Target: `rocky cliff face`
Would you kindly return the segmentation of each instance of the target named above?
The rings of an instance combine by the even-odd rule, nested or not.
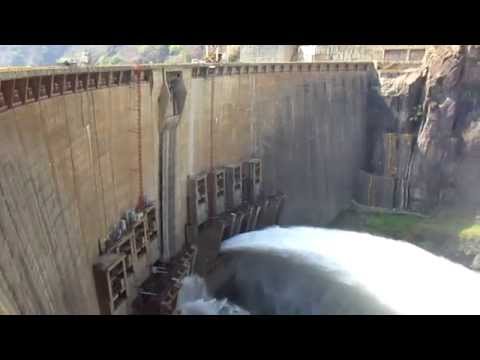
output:
[[[424,212],[429,212],[442,205],[456,205],[477,207],[480,203],[480,190],[478,190],[480,150],[480,50],[478,46],[443,46],[431,48],[421,69],[408,71],[393,78],[383,78],[381,73],[372,79],[368,104],[369,116],[369,145],[365,167],[369,175],[393,178],[395,182],[392,197],[392,207]]]

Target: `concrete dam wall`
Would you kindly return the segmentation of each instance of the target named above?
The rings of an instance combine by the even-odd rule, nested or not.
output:
[[[141,181],[145,198],[156,207],[160,235],[149,246],[144,265],[146,269],[159,258],[169,258],[180,251],[185,241],[185,225],[187,221],[187,178],[192,175],[255,157],[263,160],[265,193],[284,192],[289,197],[280,223],[322,225],[332,219],[351,202],[357,174],[364,160],[367,81],[370,65],[363,63],[335,64],[320,63],[316,64],[240,64],[236,66],[145,66],[138,84],[131,68],[105,67],[82,69],[36,69],[22,73],[0,73],[0,258],[0,312],[28,314],[95,314],[100,312],[92,270],[100,251],[101,243],[127,210],[136,207]],[[138,287],[145,278],[137,277],[134,284]],[[139,106],[141,110],[141,128],[137,121]],[[143,169],[143,182],[139,176],[139,168]]]
[[[0,296],[6,296],[7,308],[16,313],[95,313],[98,308],[92,276],[92,265],[98,254],[98,240],[107,234],[111,226],[117,222],[122,212],[135,206],[138,195],[138,181],[135,175],[137,146],[135,131],[135,87],[127,85],[103,88],[55,96],[13,108],[0,114],[0,186],[2,197],[0,204],[0,245]],[[143,140],[145,168],[145,192],[147,198],[158,199],[157,175],[158,171],[158,117],[153,114],[155,102],[149,84],[145,82],[143,86]]]

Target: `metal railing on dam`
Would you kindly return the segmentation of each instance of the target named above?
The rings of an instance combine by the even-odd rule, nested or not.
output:
[[[110,87],[115,87],[129,85],[135,80],[134,68],[130,67],[123,67],[117,68],[105,67],[86,68],[78,67],[71,68],[53,67],[45,68],[27,68],[23,71],[5,72],[0,72],[0,112],[6,111],[16,107],[54,97],[59,96]],[[147,69],[143,69],[139,72],[141,77],[141,81],[150,81],[151,77],[151,70]]]
[[[342,71],[368,71],[373,64],[368,62],[320,62],[306,63],[293,62],[289,63],[284,63],[240,64],[224,65],[222,64],[202,66],[196,66],[192,68],[192,77],[194,78],[199,77],[231,75],[252,74],[271,73],[294,72],[314,72],[325,71],[329,72]]]
[[[83,67],[74,66],[70,67],[53,66],[51,67],[28,67],[0,68],[0,112],[7,111],[13,108],[53,97],[111,87],[128,86],[135,80],[135,66],[105,66]],[[368,71],[374,63],[364,62],[326,62],[304,63],[294,62],[296,63],[213,64],[141,65],[141,80],[147,82],[152,81],[152,71],[174,70],[191,71],[191,78],[203,78],[211,76],[229,76],[245,74],[285,73],[298,72],[332,72],[355,71]]]

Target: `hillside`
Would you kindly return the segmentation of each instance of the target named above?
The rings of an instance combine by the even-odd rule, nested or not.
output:
[[[191,58],[197,58],[201,57],[203,49],[203,45],[0,45],[0,66],[38,66],[55,64],[56,61],[63,57],[75,57],[85,50],[89,50],[93,64],[125,64],[140,61],[144,63],[152,62],[156,63],[171,62],[175,63],[190,62]]]

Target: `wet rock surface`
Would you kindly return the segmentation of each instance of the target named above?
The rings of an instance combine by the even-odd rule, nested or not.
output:
[[[435,46],[428,52],[423,66],[415,70],[405,71],[402,75],[392,78],[372,77],[367,107],[368,111],[367,154],[364,169],[369,173],[380,176],[390,176],[396,180],[394,206],[397,208],[429,213],[442,206],[458,205],[478,206],[480,202],[480,193],[477,189],[476,181],[480,176],[480,168],[477,164],[480,156],[480,51],[478,46]]]

